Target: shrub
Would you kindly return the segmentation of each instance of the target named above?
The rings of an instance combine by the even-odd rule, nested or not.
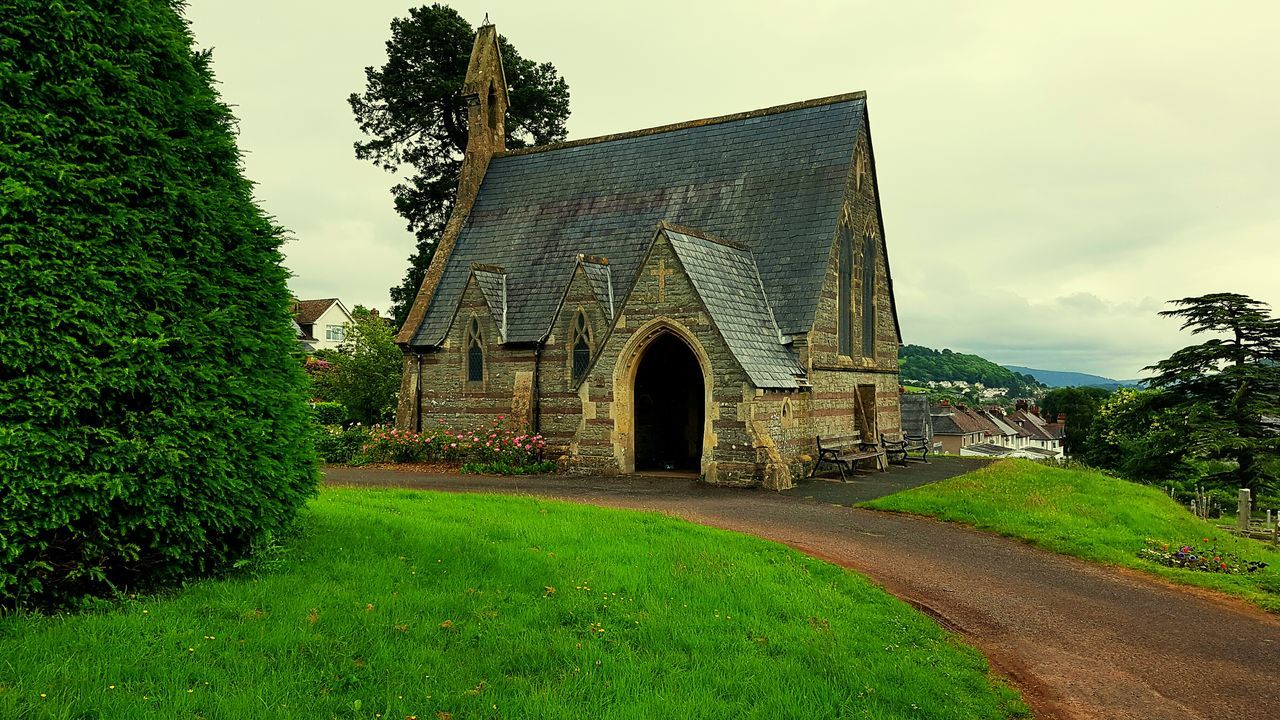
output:
[[[280,248],[283,232],[252,201],[252,184],[242,176],[232,113],[217,97],[207,52],[197,52],[176,3],[160,0],[114,2],[14,0],[0,14],[0,295],[0,593],[0,605],[52,605],[121,588],[154,586],[226,567],[281,533],[316,487],[312,434]]]
[[[522,465],[513,465],[501,460],[490,462],[470,462],[461,466],[460,472],[468,474],[521,475],[548,473],[556,470],[556,463],[552,461],[535,461]]]
[[[320,459],[327,463],[344,464],[353,462],[360,453],[369,436],[368,429],[358,424],[345,429],[339,426],[330,425],[318,427],[315,445]]]
[[[311,404],[316,424],[324,426],[333,425],[343,425],[349,421],[349,415],[346,406],[339,402],[320,401]]]

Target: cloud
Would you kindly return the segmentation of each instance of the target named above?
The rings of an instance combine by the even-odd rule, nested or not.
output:
[[[1007,0],[947,5],[931,2],[708,2],[586,3],[459,0],[451,4],[475,24],[488,14],[528,58],[555,63],[572,88],[571,137],[605,134],[862,89],[867,90],[886,228],[904,332],[911,343],[979,352],[1001,362],[1129,377],[1189,340],[1156,313],[1166,299],[1222,290],[1239,291],[1280,306],[1280,199],[1279,94],[1268,92],[1280,53],[1271,31],[1280,21],[1280,6],[1268,3],[1082,2],[1053,6]],[[247,169],[264,204],[298,239],[286,248],[296,292],[386,308],[388,288],[399,283],[415,242],[393,210],[388,190],[395,178],[351,157],[356,131],[344,98],[363,86],[363,67],[382,62],[390,18],[406,13],[403,0],[319,4],[302,0],[192,0],[188,12],[199,45],[214,48],[214,69],[239,117]]]

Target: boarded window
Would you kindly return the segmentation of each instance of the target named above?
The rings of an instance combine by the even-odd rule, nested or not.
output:
[[[876,274],[878,242],[874,236],[864,236],[862,266],[862,301],[861,305],[862,317],[862,357],[875,359],[875,347],[877,323],[877,316],[875,304],[876,286]]]
[[[591,353],[589,332],[584,312],[579,311],[575,319],[573,338],[572,364],[572,377],[575,382],[580,381],[585,375],[590,363]]]
[[[471,324],[467,346],[467,382],[483,382],[483,368],[484,362],[482,342],[477,320],[473,319]]]
[[[857,385],[855,393],[855,405],[859,434],[863,442],[873,443],[878,442],[876,386],[872,385]]]
[[[853,261],[852,236],[846,232],[841,232],[839,246],[838,273],[839,277],[838,304],[838,350],[840,355],[847,356],[852,356],[852,312],[851,299],[853,268]]]

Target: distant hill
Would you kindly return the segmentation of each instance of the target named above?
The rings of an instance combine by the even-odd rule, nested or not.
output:
[[[980,383],[987,388],[1008,388],[1012,394],[1025,394],[1041,385],[1034,377],[1017,373],[979,356],[954,352],[948,349],[940,350],[908,344],[900,349],[900,375],[904,381],[964,381],[970,383]]]
[[[1067,387],[1100,387],[1113,390],[1120,387],[1142,387],[1142,380],[1119,380],[1080,372],[1043,370],[1019,366],[1005,365],[1006,369],[1021,374],[1029,375],[1050,388]]]

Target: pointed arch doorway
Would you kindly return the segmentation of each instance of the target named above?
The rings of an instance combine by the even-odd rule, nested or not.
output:
[[[702,368],[698,358],[684,340],[670,332],[661,332],[641,352],[635,372],[633,389],[635,471],[701,472],[705,423],[705,387]]]

